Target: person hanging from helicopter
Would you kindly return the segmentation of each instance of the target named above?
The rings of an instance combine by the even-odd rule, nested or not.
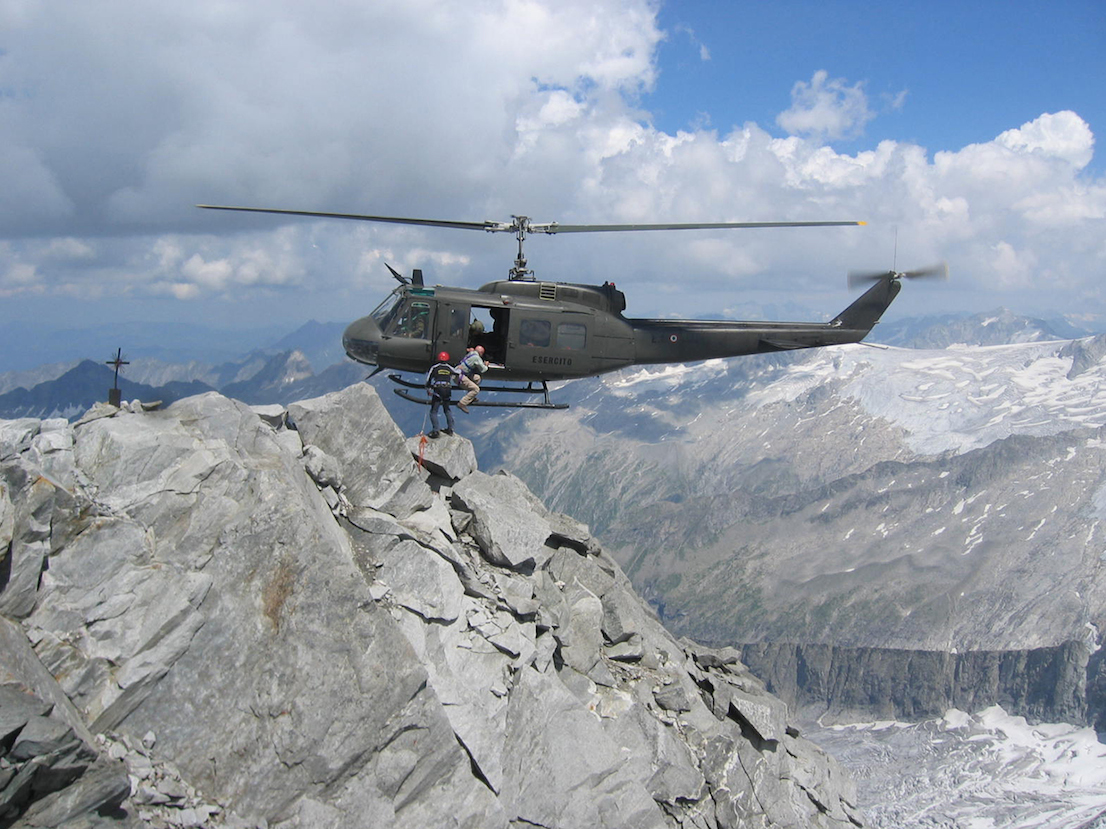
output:
[[[460,378],[461,386],[466,389],[466,393],[459,402],[458,406],[462,412],[468,413],[468,408],[476,399],[480,389],[479,385],[482,375],[488,371],[488,366],[483,359],[485,348],[478,344],[475,348],[469,349],[467,354],[460,362],[457,367],[461,371]]]
[[[454,385],[463,376],[460,369],[449,364],[450,354],[442,350],[438,355],[438,360],[429,370],[426,377],[426,387],[430,402],[430,418],[432,429],[428,438],[435,439],[440,436],[438,410],[443,408],[447,424],[444,433],[452,437],[454,422],[451,406],[451,396]]]

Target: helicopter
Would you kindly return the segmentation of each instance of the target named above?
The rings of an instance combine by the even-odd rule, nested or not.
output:
[[[386,265],[399,285],[368,315],[352,322],[343,333],[343,346],[350,359],[375,367],[370,377],[384,369],[425,375],[443,351],[457,360],[468,350],[481,345],[496,381],[526,383],[522,386],[482,384],[480,390],[541,399],[475,400],[472,405],[514,408],[564,409],[567,405],[551,401],[548,383],[594,376],[632,366],[677,363],[861,342],[901,290],[901,279],[948,275],[944,265],[904,272],[849,273],[849,285],[874,282],[862,295],[829,322],[821,323],[626,318],[626,295],[609,281],[599,285],[540,281],[528,267],[522,245],[529,234],[754,228],[859,226],[861,221],[753,222],[577,225],[533,222],[526,216],[513,216],[510,222],[471,222],[238,206],[196,205],[205,209],[301,216],[513,233],[518,243],[518,253],[506,280],[493,281],[474,289],[425,284],[421,269],[413,270],[410,279]],[[428,404],[427,395],[408,392],[425,389],[423,384],[392,373],[395,393],[415,403]]]

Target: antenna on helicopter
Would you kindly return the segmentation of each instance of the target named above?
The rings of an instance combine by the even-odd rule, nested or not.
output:
[[[409,279],[398,272],[389,263],[384,263],[395,279],[402,285],[424,286],[423,275],[422,269],[414,269],[412,272],[412,278]]]
[[[407,285],[411,282],[404,276],[398,272],[389,264],[385,263],[386,266],[394,278],[402,285]]]

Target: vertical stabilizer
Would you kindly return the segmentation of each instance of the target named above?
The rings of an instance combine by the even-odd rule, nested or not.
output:
[[[881,317],[902,288],[900,282],[892,273],[880,278],[880,279],[860,297],[843,311],[832,321],[831,325],[842,328],[869,331]]]

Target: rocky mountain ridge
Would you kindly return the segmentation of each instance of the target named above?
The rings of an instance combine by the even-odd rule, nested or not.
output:
[[[362,379],[366,373],[364,368],[350,362],[333,365],[316,375],[305,354],[296,349],[269,355],[256,353],[239,362],[212,367],[195,364],[171,365],[147,362],[125,368],[118,380],[122,398],[128,400],[160,401],[166,405],[184,397],[214,390],[252,404],[281,404],[338,390]],[[26,417],[49,419],[61,417],[74,421],[97,402],[104,400],[115,381],[113,370],[104,364],[86,360],[62,372],[58,377],[36,383],[31,389],[16,387],[0,394],[0,417],[11,419]],[[136,377],[146,378],[144,382],[135,381]]]
[[[17,826],[221,826],[246,827],[449,826],[860,826],[851,783],[832,760],[802,738],[779,703],[730,651],[674,639],[633,592],[621,570],[580,522],[548,509],[514,476],[479,472],[471,444],[460,438],[405,440],[369,385],[358,384],[336,394],[258,412],[215,393],[186,398],[161,411],[98,406],[72,425],[61,419],[0,421],[0,616],[0,726],[0,821]]]

